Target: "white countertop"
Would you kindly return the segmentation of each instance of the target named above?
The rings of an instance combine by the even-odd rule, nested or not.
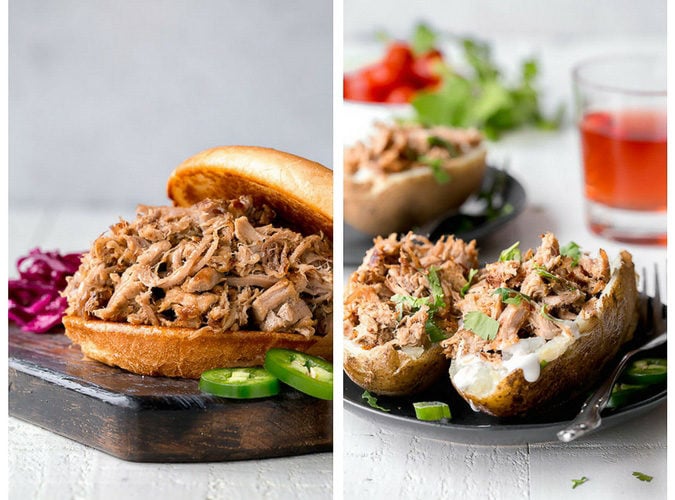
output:
[[[662,405],[644,416],[569,444],[555,443],[499,447],[455,444],[402,433],[393,428],[344,411],[344,498],[448,498],[531,499],[666,498],[667,406]],[[531,131],[519,132],[489,146],[489,158],[498,163],[508,159],[509,171],[526,189],[528,205],[518,218],[479,243],[481,261],[496,258],[501,250],[520,240],[522,248],[537,247],[541,232],[552,231],[563,242],[574,241],[590,252],[603,247],[611,257],[624,247],[632,253],[638,270],[658,264],[665,274],[667,248],[620,244],[597,237],[586,228],[584,220],[579,145],[576,130],[569,124],[553,133]],[[537,54],[543,71],[541,81],[545,91],[544,105],[553,106],[562,100],[567,104],[568,121],[572,111],[570,68],[577,60],[605,51],[654,46],[653,41],[628,38],[584,40],[530,40],[521,38],[499,41],[497,52],[509,67],[526,55]],[[368,133],[368,112],[357,106],[347,106],[347,125],[343,127],[343,140],[348,144]],[[344,48],[346,62],[362,60],[370,49],[360,44]],[[651,482],[641,482],[631,475],[635,470],[655,477]],[[573,489],[572,480],[586,476],[589,481]],[[354,267],[345,268],[345,280]]]

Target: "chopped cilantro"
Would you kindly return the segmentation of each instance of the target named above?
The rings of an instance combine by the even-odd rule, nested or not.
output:
[[[443,290],[435,267],[431,266],[428,271],[427,278],[430,286],[431,296],[418,298],[396,294],[391,297],[391,300],[397,304],[397,309],[400,317],[403,313],[402,309],[403,305],[407,306],[413,311],[417,311],[423,306],[429,306],[428,319],[425,324],[425,330],[432,342],[437,342],[443,340],[447,337],[446,333],[434,322],[433,317],[437,310],[445,306]]]
[[[437,43],[437,35],[430,27],[423,23],[419,23],[416,27],[411,40],[410,41],[411,48],[416,55],[422,55],[434,49]]]
[[[513,260],[521,261],[521,253],[519,247],[519,241],[508,248],[502,251],[499,258],[499,261],[502,262]]]
[[[463,319],[464,323],[464,328],[471,331],[485,340],[492,340],[496,337],[499,327],[499,322],[496,320],[479,311],[472,311],[465,314]]]
[[[650,476],[643,473],[637,471],[632,473],[632,475],[641,481],[651,482],[654,476]]]
[[[377,404],[377,398],[372,395],[366,389],[362,395],[362,399],[364,399],[371,407],[382,411],[388,412],[391,410],[386,408],[385,408]]]
[[[456,145],[440,137],[431,135],[427,139],[428,145],[431,147],[437,146],[447,150],[451,157],[459,156],[459,151]]]
[[[419,162],[431,168],[434,178],[438,184],[444,184],[450,181],[451,177],[446,170],[442,167],[442,160],[438,158],[432,158],[425,156],[420,156],[418,159]]]
[[[532,302],[532,298],[527,295],[512,289],[504,287],[499,287],[492,293],[500,295],[501,301],[507,304],[520,305],[523,299],[529,302]]]
[[[560,279],[559,277],[549,272],[544,266],[535,264],[534,268],[540,276],[554,281],[559,281]]]
[[[437,326],[433,319],[428,319],[425,323],[425,330],[428,335],[431,342],[439,342],[447,338],[446,332],[444,330]]]
[[[468,291],[471,285],[473,279],[478,272],[478,270],[476,269],[471,269],[469,272],[467,283],[461,288],[460,293],[460,297],[464,297]]]
[[[428,271],[427,278],[429,282],[433,300],[432,305],[435,308],[440,308],[445,305],[444,298],[444,293],[435,267],[431,266]]]
[[[571,241],[567,244],[560,248],[560,254],[564,256],[572,258],[572,267],[577,267],[581,253],[580,246],[573,241]]]
[[[574,489],[578,486],[588,481],[588,477],[584,476],[580,479],[572,479],[573,484],[572,488]]]

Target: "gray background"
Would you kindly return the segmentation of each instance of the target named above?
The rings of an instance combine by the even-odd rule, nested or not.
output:
[[[270,145],[332,166],[332,2],[328,0],[245,1],[101,0],[87,2],[76,0],[10,0],[9,9],[9,212],[25,207],[94,207],[117,206],[133,210],[137,203],[166,204],[165,183],[172,169],[187,157],[211,146],[230,144]]]

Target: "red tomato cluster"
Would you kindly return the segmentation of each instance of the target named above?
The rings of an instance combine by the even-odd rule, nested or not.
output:
[[[435,49],[420,55],[415,55],[408,44],[404,42],[391,42],[388,47],[385,55],[380,61],[356,71],[345,75],[343,79],[344,98],[348,100],[372,102],[405,103],[410,102],[414,94],[420,90],[435,87],[439,82],[439,77],[434,74],[433,68],[435,64],[443,59],[442,53]]]

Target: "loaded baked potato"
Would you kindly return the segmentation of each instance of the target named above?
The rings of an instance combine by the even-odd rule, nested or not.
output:
[[[458,316],[454,306],[467,282],[468,270],[477,267],[477,254],[474,241],[468,244],[452,237],[442,238],[434,244],[425,237],[409,233],[400,237],[393,233],[387,238],[377,237],[372,248],[367,252],[361,266],[350,277],[345,292],[344,325],[344,368],[349,377],[357,384],[367,390],[381,395],[406,395],[421,391],[446,373],[448,364],[439,342],[457,330]]]
[[[562,249],[554,236],[549,233],[543,235],[540,247],[521,256],[516,244],[502,254],[500,260],[481,269],[464,297],[456,305],[463,317],[458,331],[442,344],[446,353],[452,360],[449,372],[452,383],[458,392],[475,409],[500,417],[520,415],[530,412],[553,400],[568,397],[586,390],[595,382],[608,362],[615,357],[623,344],[631,339],[638,322],[636,277],[631,255],[624,251],[610,264],[606,253],[601,249],[597,258],[582,254],[574,244]]]
[[[344,163],[344,218],[351,226],[364,233],[373,236],[407,231],[424,224],[462,205],[470,195],[479,189],[484,175],[486,152],[481,135],[476,129],[455,129],[439,126],[427,128],[420,125],[405,123],[377,123],[374,135],[366,142],[358,142],[345,150]]]

